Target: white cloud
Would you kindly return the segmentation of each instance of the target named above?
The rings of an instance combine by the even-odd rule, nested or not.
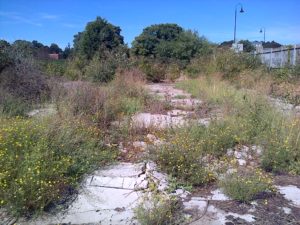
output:
[[[84,26],[81,24],[79,24],[75,23],[77,24],[73,23],[62,23],[62,26],[68,28],[80,28]]]
[[[40,15],[42,19],[55,20],[59,18],[60,16],[59,15],[44,13],[40,13]]]
[[[8,21],[6,22],[23,23],[24,23],[36,26],[42,26],[42,24],[33,20],[27,18],[15,12],[6,12],[0,11],[0,17],[3,17],[7,19]]]

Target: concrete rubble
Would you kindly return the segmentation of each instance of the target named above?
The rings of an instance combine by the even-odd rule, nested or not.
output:
[[[147,191],[150,182],[154,183],[160,191],[165,191],[168,187],[167,175],[158,172],[155,163],[151,162],[146,163],[139,163],[135,164],[131,163],[121,163],[107,167],[102,170],[97,170],[92,174],[88,175],[81,185],[78,195],[74,201],[69,205],[67,209],[54,215],[50,214],[46,215],[35,220],[27,221],[20,221],[21,224],[85,224],[89,223],[94,224],[110,224],[114,225],[131,224],[135,224],[133,209],[141,200],[143,196]]]
[[[177,196],[183,202],[183,210],[191,225],[224,225],[234,217],[251,224],[256,220],[253,215],[257,203],[253,202],[252,208],[243,215],[231,212],[226,212],[218,208],[214,205],[209,203],[216,201],[224,202],[232,200],[219,189],[211,190],[210,194],[202,195],[192,194],[183,188],[179,188],[168,194],[169,186],[168,175],[159,171],[155,163],[151,161],[139,163],[120,163],[95,171],[91,174],[87,175],[80,186],[78,194],[73,202],[69,202],[68,207],[60,212],[53,214],[46,214],[31,221],[21,220],[17,224],[104,224],[117,225],[138,224],[134,217],[134,209],[141,201],[146,193],[152,192],[150,186],[155,186],[157,191],[165,194]],[[168,101],[172,105],[173,109],[164,114],[138,113],[131,118],[132,126],[139,128],[149,128],[162,129],[180,126],[188,125],[190,120],[190,116],[195,108],[202,104],[201,100],[193,99],[190,94],[176,88],[170,84],[153,84],[147,86],[149,92],[163,100]],[[261,146],[252,145],[254,146],[238,146],[227,150],[227,156],[237,161],[237,166],[244,167],[249,165],[254,167],[258,166],[263,150]],[[287,186],[277,186],[278,190],[285,198],[291,202],[291,207],[300,207],[300,189],[292,185]],[[146,151],[149,145],[161,145],[166,143],[150,133],[148,133],[143,141],[136,141],[129,143],[132,147]],[[218,164],[216,168],[223,167],[218,162],[208,155],[201,159],[205,165],[211,165]],[[211,118],[199,118],[195,121],[205,126],[209,125]],[[122,153],[126,153],[130,150],[124,147],[124,143],[119,143],[119,148]],[[282,210],[287,214],[291,213],[291,209],[287,207],[282,207]],[[236,172],[236,168],[227,168],[226,173]],[[291,110],[291,105],[284,105],[284,111]],[[40,111],[33,111],[30,116],[40,115]],[[281,103],[275,102],[274,104],[282,105]]]

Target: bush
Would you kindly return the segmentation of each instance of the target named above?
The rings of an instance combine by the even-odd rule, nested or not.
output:
[[[49,94],[49,89],[47,83],[46,77],[39,71],[35,62],[33,58],[31,57],[24,58],[22,54],[18,52],[11,51],[10,56],[12,63],[8,66],[3,69],[0,74],[0,86],[5,88],[16,96],[21,97],[28,100],[34,100],[39,99],[42,95]]]
[[[211,74],[217,71],[216,66],[216,61],[213,56],[214,55],[207,55],[205,56],[201,56],[197,57],[192,60],[191,60],[190,64],[188,64],[185,70],[189,77],[194,78],[195,78],[202,74],[206,75]]]
[[[258,68],[261,64],[258,58],[252,55],[245,53],[236,53],[232,51],[228,50],[230,51],[224,51],[217,53],[216,58],[217,68],[220,72],[224,73],[224,77],[227,78],[232,78],[234,77],[244,70],[253,69],[254,69]]]
[[[181,208],[179,201],[175,197],[156,194],[145,198],[144,201],[139,204],[134,210],[134,214],[138,221],[142,225],[178,225],[183,222]]]
[[[4,68],[0,73],[0,90],[1,94],[0,99],[0,108],[3,113],[10,115],[23,115],[36,104],[41,103],[49,98],[50,94],[50,89],[46,77],[37,69],[34,59],[29,57],[27,58],[22,58],[22,56],[14,52],[10,52],[11,63]]]
[[[179,78],[181,73],[181,69],[180,66],[175,63],[170,63],[167,68],[166,71],[166,73],[165,78],[173,82],[178,78]]]
[[[40,66],[42,71],[48,75],[51,76],[60,76],[60,77],[65,75],[66,69],[66,61],[64,60],[46,60],[48,61],[44,61],[40,62]]]
[[[8,90],[2,89],[0,86],[0,115],[3,114],[3,115],[12,116],[25,116],[27,112],[31,109],[32,109],[32,105],[20,98],[14,96],[7,91]]]
[[[65,74],[69,79],[74,80],[82,79],[84,76],[84,68],[88,62],[88,61],[82,58],[78,57],[75,57],[67,61],[67,65],[66,69]]]
[[[146,79],[149,81],[155,82],[159,82],[164,79],[165,79],[167,71],[167,69],[166,65],[161,63],[142,60],[139,65],[139,69],[144,73],[146,74]]]
[[[101,59],[97,55],[93,57],[93,58],[85,68],[85,76],[90,80],[96,82],[106,82],[111,81],[114,77],[117,66],[117,65],[114,59],[113,58]]]
[[[293,174],[300,174],[300,169],[299,165],[300,159],[300,143],[299,139],[300,133],[300,123],[299,119],[292,119],[288,120],[283,118],[275,123],[271,125],[273,125],[266,133],[265,141],[266,139],[265,149],[263,153],[262,164],[263,168],[268,171],[279,172],[289,172]]]
[[[171,133],[169,139],[168,137],[169,144],[164,145],[155,150],[153,155],[154,159],[163,171],[176,178],[181,182],[188,184],[195,185],[200,185],[205,184],[213,180],[214,178],[210,172],[205,168],[201,160],[201,159],[205,152],[203,150],[203,138],[206,132],[204,127],[195,126],[188,129],[181,129]]]
[[[224,193],[233,199],[243,202],[248,202],[255,199],[260,194],[266,192],[270,192],[274,191],[274,187],[272,185],[272,178],[266,174],[259,170],[255,171],[257,172],[253,172],[238,174],[240,173],[234,173],[227,175],[219,182],[219,186],[223,189]]]
[[[61,95],[55,97],[59,112],[69,114],[72,116],[83,116],[103,126],[107,126],[111,121],[120,119],[124,116],[129,116],[142,109],[146,98],[147,98],[146,94],[143,88],[143,83],[142,74],[137,70],[127,70],[119,72],[114,80],[108,86],[98,86],[89,82],[70,82],[65,84],[61,91]]]
[[[43,121],[28,120],[17,118],[13,119],[0,119],[0,151],[1,175],[0,179],[1,193],[0,191],[1,205],[10,209],[15,215],[30,214],[36,211],[41,211],[51,204],[56,203],[71,189],[75,188],[82,175],[92,170],[113,160],[116,155],[115,151],[106,147],[103,142],[102,132],[97,128],[92,126],[88,126],[80,120],[70,121],[63,121],[56,118]]]

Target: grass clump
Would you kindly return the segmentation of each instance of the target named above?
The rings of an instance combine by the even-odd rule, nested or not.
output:
[[[272,178],[266,174],[265,174],[260,170],[254,172],[240,173],[236,172],[231,174],[226,175],[224,178],[219,181],[219,186],[223,189],[224,193],[233,199],[243,202],[248,202],[257,198],[261,194],[268,192],[273,192],[274,188],[272,185]]]
[[[226,153],[226,149],[237,144],[247,144],[245,145],[257,144],[264,147],[262,162],[262,166],[266,171],[281,172],[286,172],[295,174],[299,174],[300,144],[300,124],[298,119],[292,116],[288,118],[270,104],[264,96],[247,91],[238,90],[224,81],[212,78],[202,78],[195,80],[186,80],[176,85],[186,90],[192,94],[205,100],[210,104],[221,106],[224,119],[212,122],[205,132],[198,133],[198,139],[204,142],[203,152],[209,152],[219,157]]]
[[[275,122],[272,127],[267,131],[266,138],[266,143],[265,148],[262,160],[262,165],[265,170],[280,173],[284,172],[285,173],[300,174],[300,123],[299,119],[286,119]]]
[[[0,175],[0,188],[1,186],[0,198],[1,206],[7,207],[11,212],[17,216],[22,215],[29,215],[35,212],[41,211],[50,205],[59,202],[62,197],[71,189],[75,188],[82,175],[94,169],[111,161],[115,158],[116,154],[114,150],[109,148],[104,145],[101,131],[96,127],[88,126],[83,122],[79,120],[65,121],[60,120],[55,121],[57,118],[41,121],[18,118],[5,119],[0,118],[0,160],[1,166]]]
[[[175,196],[168,196],[160,194],[155,194],[150,196],[146,196],[144,200],[135,208],[134,213],[136,218],[141,225],[173,225],[182,224],[183,221],[182,216],[181,207],[180,203]]]
[[[148,96],[144,90],[143,86],[144,82],[139,71],[124,71],[117,74],[115,79],[109,84],[100,86],[87,82],[79,82],[79,81],[67,83],[66,87],[60,88],[60,94],[54,96],[58,109],[59,113],[70,116],[83,116],[89,120],[94,122],[103,127],[108,125],[115,120],[120,120],[125,116],[129,116],[143,109],[145,103]]]
[[[19,98],[13,95],[6,90],[0,87],[0,115],[11,116],[25,116],[27,112],[29,112],[32,107],[33,107],[32,104],[29,103],[25,101],[21,98]]]
[[[155,160],[163,171],[167,173],[178,180],[178,181],[187,185],[201,185],[209,182],[214,180],[214,176],[206,169],[201,161],[203,154],[204,143],[203,139],[197,139],[200,135],[205,136],[205,128],[195,127],[188,129],[176,130],[176,132],[171,132],[168,140],[170,143],[162,146],[156,149],[153,155]],[[198,134],[192,133],[194,132],[198,132]]]

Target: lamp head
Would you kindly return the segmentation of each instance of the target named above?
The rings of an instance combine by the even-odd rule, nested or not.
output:
[[[263,32],[261,28],[260,31],[261,34]]]
[[[241,5],[240,13],[244,13],[246,11],[244,11],[242,6]]]

